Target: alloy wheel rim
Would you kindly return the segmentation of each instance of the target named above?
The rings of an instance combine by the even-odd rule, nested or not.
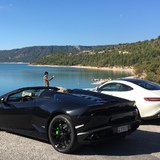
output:
[[[51,137],[55,147],[56,148],[59,150],[64,150],[68,148],[71,142],[71,130],[68,124],[67,123],[67,122],[60,120],[56,120],[52,126]]]

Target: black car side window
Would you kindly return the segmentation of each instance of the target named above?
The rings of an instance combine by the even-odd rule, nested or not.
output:
[[[20,99],[22,96],[22,92],[18,92],[18,93],[13,94],[8,97],[7,102],[16,102],[20,101]]]

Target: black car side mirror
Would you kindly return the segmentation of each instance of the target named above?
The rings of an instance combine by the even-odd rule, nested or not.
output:
[[[4,97],[0,97],[0,101],[3,102],[5,101]]]

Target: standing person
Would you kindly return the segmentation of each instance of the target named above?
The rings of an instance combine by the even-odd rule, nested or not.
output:
[[[48,74],[47,70],[44,74],[43,81],[44,79],[44,85],[45,87],[49,87],[49,81],[51,81],[55,76],[50,77],[52,78],[48,78]]]

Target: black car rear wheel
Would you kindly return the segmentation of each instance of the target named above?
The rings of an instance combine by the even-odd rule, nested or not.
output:
[[[76,138],[75,130],[72,124],[70,117],[66,115],[58,115],[51,120],[48,131],[48,134],[50,142],[55,149],[56,150],[63,153],[68,153],[72,152],[76,147],[77,149],[77,136]]]

